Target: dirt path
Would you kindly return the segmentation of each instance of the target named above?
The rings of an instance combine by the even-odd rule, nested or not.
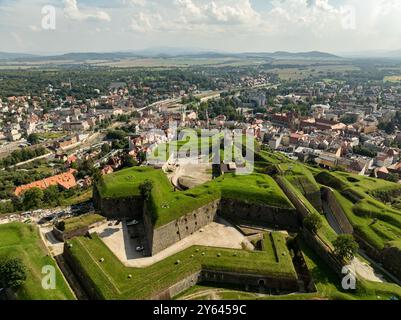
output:
[[[376,272],[375,271],[370,265],[365,262],[362,261],[358,258],[354,258],[354,259],[351,263],[352,268],[356,271],[357,275],[358,275],[366,280],[368,280],[374,282],[385,282],[384,276]]]

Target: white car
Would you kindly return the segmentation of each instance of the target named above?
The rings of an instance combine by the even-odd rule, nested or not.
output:
[[[139,221],[135,220],[131,220],[133,221],[128,221],[127,224],[127,226],[132,226],[140,224],[139,223]]]

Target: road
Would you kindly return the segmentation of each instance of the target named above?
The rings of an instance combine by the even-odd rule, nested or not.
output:
[[[270,88],[276,88],[280,85],[264,84],[259,84],[261,85],[257,85],[250,87],[239,87],[226,90],[215,91],[207,90],[209,91],[204,91],[198,94],[195,94],[195,97],[200,98],[202,102],[205,102],[211,99],[218,98],[222,93],[232,91],[236,91],[249,88],[250,89],[263,88],[261,87]],[[149,108],[157,107],[161,105],[164,105],[168,107],[181,102],[182,98],[183,97],[178,97],[180,98],[173,98],[160,101],[151,104],[145,107],[135,110],[139,112],[140,112],[145,110]]]

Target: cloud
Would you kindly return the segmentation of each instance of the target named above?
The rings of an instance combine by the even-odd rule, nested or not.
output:
[[[253,25],[257,22],[260,22],[260,15],[253,9],[249,0],[217,0],[206,2],[204,1],[195,3],[193,0],[176,0],[175,3],[180,10],[182,17],[188,17],[187,20],[190,21],[207,24],[216,24],[239,25],[246,25],[250,24]]]
[[[161,24],[163,21],[161,15],[157,14],[150,14],[142,12],[139,12],[141,13],[135,15],[132,20],[131,22],[130,29],[133,31],[142,33],[155,31],[161,28]]]
[[[123,5],[124,4],[127,4],[132,6],[136,6],[145,7],[147,5],[147,1],[145,0],[122,0]]]
[[[104,11],[96,10],[98,11],[90,12],[84,12],[79,9],[78,6],[77,0],[63,0],[64,4],[64,15],[69,19],[79,21],[97,21],[110,22],[111,18],[109,14]]]
[[[263,23],[260,15],[253,9],[249,0],[216,0],[212,1],[198,0],[167,0],[162,3],[152,0],[147,0],[145,6],[140,9],[140,11],[133,14],[130,29],[136,32],[209,32],[213,33],[217,32],[221,33],[227,31],[232,32],[235,30],[224,27],[229,25],[232,28],[239,28],[243,31],[249,30]],[[133,2],[128,0],[124,2]]]

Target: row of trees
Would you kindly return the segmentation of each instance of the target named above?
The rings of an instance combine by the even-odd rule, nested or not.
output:
[[[12,166],[17,164],[21,162],[27,161],[46,154],[47,152],[46,148],[42,147],[38,147],[36,148],[25,148],[18,150],[13,151],[9,156],[1,160],[0,161],[0,168],[2,168]]]

